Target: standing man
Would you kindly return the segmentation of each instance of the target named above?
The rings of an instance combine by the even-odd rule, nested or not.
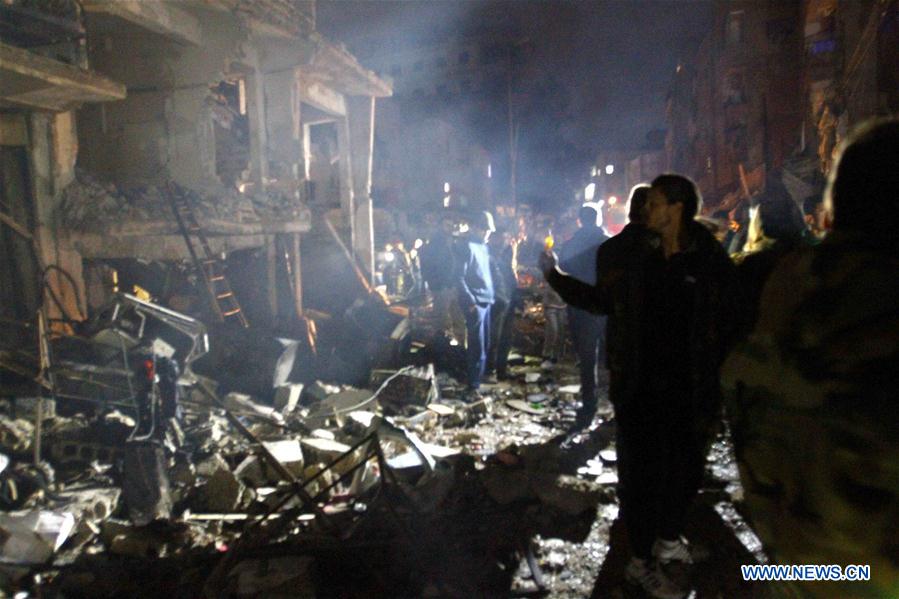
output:
[[[646,226],[629,227],[600,247],[597,256],[597,283],[594,287],[557,271],[554,256],[545,254],[540,261],[548,282],[571,304],[596,313],[608,314],[608,362],[610,370],[610,399],[615,406],[621,511],[634,555],[626,568],[626,577],[652,597],[679,598],[686,592],[664,574],[658,564],[671,561],[692,562],[692,556],[682,535],[686,512],[701,482],[707,448],[717,420],[720,404],[719,370],[736,321],[735,269],[720,244],[705,227],[694,221],[701,200],[693,181],[680,175],[666,174],[656,177],[647,193]]]
[[[454,270],[454,238],[452,234],[454,225],[453,218],[448,214],[444,214],[427,243],[421,250],[421,263],[422,275],[434,297],[434,311],[444,331],[457,345],[464,342],[465,332],[464,319],[459,308]]]
[[[492,216],[489,212],[477,212],[469,224],[470,228],[468,238],[457,245],[457,258],[456,285],[458,292],[459,304],[465,317],[467,333],[466,357],[467,383],[466,397],[470,402],[480,399],[479,389],[481,380],[484,374],[489,340],[489,318],[490,308],[494,301],[494,287],[491,273],[489,252],[486,244],[495,228]]]
[[[582,406],[577,413],[573,429],[580,430],[587,428],[592,423],[597,407],[597,367],[601,358],[604,341],[606,317],[574,306],[569,305],[567,309],[569,327],[579,364]],[[570,276],[592,286],[596,286],[596,255],[600,246],[609,239],[601,225],[601,214],[592,206],[584,205],[578,213],[578,229],[572,237],[560,250],[560,268]]]
[[[488,376],[495,376],[496,380],[508,379],[508,356],[510,351],[515,314],[515,301],[517,293],[517,280],[514,269],[515,249],[511,236],[505,229],[500,228],[492,236],[489,243],[491,266],[491,273],[494,289],[495,301],[490,311],[490,339],[488,351],[487,370]]]

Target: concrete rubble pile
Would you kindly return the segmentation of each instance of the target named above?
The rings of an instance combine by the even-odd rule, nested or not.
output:
[[[288,372],[265,397],[234,391],[191,367],[210,350],[205,326],[194,319],[123,294],[114,305],[62,343],[55,339],[51,366],[43,398],[16,397],[0,406],[0,590],[7,594],[54,593],[68,597],[157,596],[320,596],[367,591],[415,596],[461,596],[509,587],[524,555],[533,565],[531,579],[542,584],[531,541],[537,534],[576,541],[587,537],[599,504],[613,502],[610,487],[578,474],[570,457],[552,439],[570,417],[574,395],[551,376],[537,375],[533,363],[513,367],[518,382],[493,387],[485,400],[471,405],[460,400],[460,384],[428,365],[372,371],[368,388],[293,380]],[[115,368],[115,385],[99,376]],[[603,432],[596,439],[606,449],[611,437]],[[523,411],[514,400],[539,408]]]
[[[112,183],[104,182],[82,170],[76,168],[76,179],[64,189],[61,202],[57,210],[59,220],[72,230],[90,232],[102,231],[111,223],[146,223],[171,221],[173,228],[175,223],[169,197],[169,191],[163,185],[146,185],[129,188],[121,188]],[[295,200],[277,192],[271,191],[261,192],[250,190],[242,193],[237,190],[224,187],[188,190],[176,185],[177,192],[189,194],[200,221],[224,221],[242,224],[255,224],[295,218],[301,209]]]

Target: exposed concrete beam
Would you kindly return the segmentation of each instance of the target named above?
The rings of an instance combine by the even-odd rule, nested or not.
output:
[[[0,104],[11,104],[52,111],[63,111],[71,109],[84,102],[97,102],[123,99],[127,95],[125,86],[104,77],[26,50],[0,43],[0,80],[4,81],[0,89]]]
[[[346,116],[346,106],[344,97],[329,86],[306,76],[303,72],[300,76],[300,83],[298,87],[300,100],[309,104],[329,114],[337,116]]]
[[[186,11],[161,1],[137,0],[84,0],[83,5],[88,12],[103,13],[120,18],[143,28],[179,42],[199,46],[203,45],[202,29],[198,19]]]

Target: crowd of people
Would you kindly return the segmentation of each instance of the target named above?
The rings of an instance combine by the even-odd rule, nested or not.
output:
[[[567,321],[581,379],[581,404],[572,431],[587,429],[595,418],[600,371],[608,370],[609,397],[615,412],[621,511],[632,553],[625,577],[652,597],[682,597],[687,592],[666,574],[665,563],[691,563],[700,558],[683,535],[687,511],[701,485],[708,448],[724,417],[729,421],[751,520],[774,560],[788,564],[871,564],[871,582],[850,588],[853,595],[894,596],[899,592],[899,449],[892,403],[899,384],[899,294],[896,235],[891,221],[899,196],[899,121],[881,121],[865,126],[850,138],[822,196],[797,203],[776,176],[770,177],[763,192],[747,202],[749,223],[738,242],[718,236],[700,219],[702,200],[696,185],[687,177],[667,173],[632,189],[628,204],[628,223],[618,235],[608,237],[596,206],[586,205],[577,213],[577,230],[557,249],[550,234],[542,245],[543,223],[525,238],[496,225],[489,211],[470,215],[464,235],[453,235],[458,223],[444,218],[421,251],[421,269],[445,333],[466,347],[467,400],[479,400],[481,381],[507,378],[517,288],[528,263],[543,273],[544,368],[552,368],[565,351]],[[843,582],[811,589],[827,595],[849,592]]]

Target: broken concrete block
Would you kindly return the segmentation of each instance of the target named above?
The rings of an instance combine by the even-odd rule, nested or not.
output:
[[[284,466],[288,470],[296,476],[302,476],[304,457],[303,452],[299,440],[287,440],[264,442],[262,444],[274,458]]]
[[[350,446],[344,444],[336,441],[316,438],[306,438],[301,440],[302,452],[307,456],[310,462],[316,462],[328,464],[350,450]]]
[[[302,384],[288,384],[276,388],[274,399],[274,407],[283,414],[287,414],[293,412],[299,403],[304,387]]]
[[[336,439],[335,435],[332,431],[325,429],[318,428],[320,429],[311,430],[310,434],[312,437],[330,440],[334,440]]]
[[[235,470],[234,474],[241,480],[255,488],[263,487],[279,483],[283,478],[271,463],[263,455],[256,454],[248,456]],[[298,440],[283,440],[282,441],[264,442],[264,447],[289,471],[298,478],[302,477],[304,470],[304,456]]]
[[[210,477],[220,470],[225,469],[229,469],[228,464],[222,456],[218,453],[214,453],[208,457],[196,463],[195,467],[197,475],[206,478]]]
[[[38,565],[44,563],[59,549],[75,528],[75,519],[71,513],[42,510],[30,510],[13,512],[0,512],[0,561]]]
[[[207,481],[201,492],[202,500],[207,510],[214,512],[230,512],[235,510],[241,503],[244,487],[235,474],[228,469],[222,469],[213,474]]]

